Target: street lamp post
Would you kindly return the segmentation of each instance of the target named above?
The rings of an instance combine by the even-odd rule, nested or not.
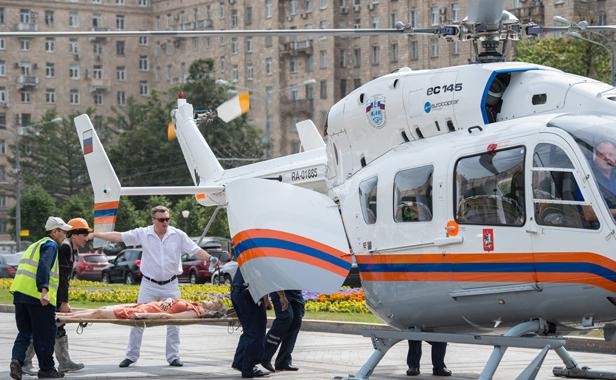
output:
[[[24,127],[19,127],[15,134],[15,185],[16,197],[15,216],[16,252],[21,250],[21,172],[20,149],[20,142]],[[56,123],[63,120],[61,117],[56,117],[47,123]],[[39,123],[28,126],[31,127],[41,124]]]
[[[187,232],[188,228],[188,220],[190,213],[190,211],[188,210],[182,210],[181,212],[182,216],[184,219],[184,232]]]

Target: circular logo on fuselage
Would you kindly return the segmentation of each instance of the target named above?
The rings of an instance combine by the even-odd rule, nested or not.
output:
[[[376,128],[380,128],[384,126],[386,119],[385,108],[385,97],[381,95],[375,95],[367,100],[365,104],[365,111],[370,124]]]
[[[431,111],[432,105],[430,101],[427,101],[424,105],[424,109],[425,113],[430,113]]]

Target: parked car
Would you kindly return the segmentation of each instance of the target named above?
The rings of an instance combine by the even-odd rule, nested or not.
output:
[[[19,262],[24,252],[17,252],[19,253],[8,254],[4,254],[0,255],[0,278],[14,278],[16,273]]]
[[[127,248],[120,252],[114,259],[110,261],[108,265],[102,269],[101,276],[103,282],[110,283],[118,282],[122,283],[131,284],[140,283],[142,276],[140,269],[142,250],[141,248]]]
[[[212,275],[210,260],[204,260],[200,258],[198,254],[191,255],[185,252],[181,257],[183,272],[182,274],[178,276],[180,281],[187,281],[193,284],[200,283],[210,282]],[[231,257],[229,253],[216,246],[212,246],[208,247],[201,247],[204,249],[213,257],[219,259],[214,264],[214,270],[225,263],[229,261]]]
[[[221,266],[212,273],[211,282],[216,285],[223,284],[231,284],[233,277],[237,270],[239,264],[235,261],[229,261]]]
[[[106,255],[97,253],[85,253],[83,254],[79,254],[77,259],[74,265],[72,278],[77,279],[101,281],[102,277],[102,270],[109,265],[108,259]]]

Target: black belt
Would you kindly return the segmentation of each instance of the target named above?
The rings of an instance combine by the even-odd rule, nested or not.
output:
[[[176,279],[178,277],[175,275],[170,278],[170,279],[163,281],[158,281],[150,278],[144,275],[142,275],[143,277],[144,278],[159,285],[164,285],[169,283]]]

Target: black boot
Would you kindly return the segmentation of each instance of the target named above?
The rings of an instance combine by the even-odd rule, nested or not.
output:
[[[64,374],[59,372],[53,367],[47,370],[39,370],[38,373],[38,377],[39,379],[44,378],[63,378]]]

